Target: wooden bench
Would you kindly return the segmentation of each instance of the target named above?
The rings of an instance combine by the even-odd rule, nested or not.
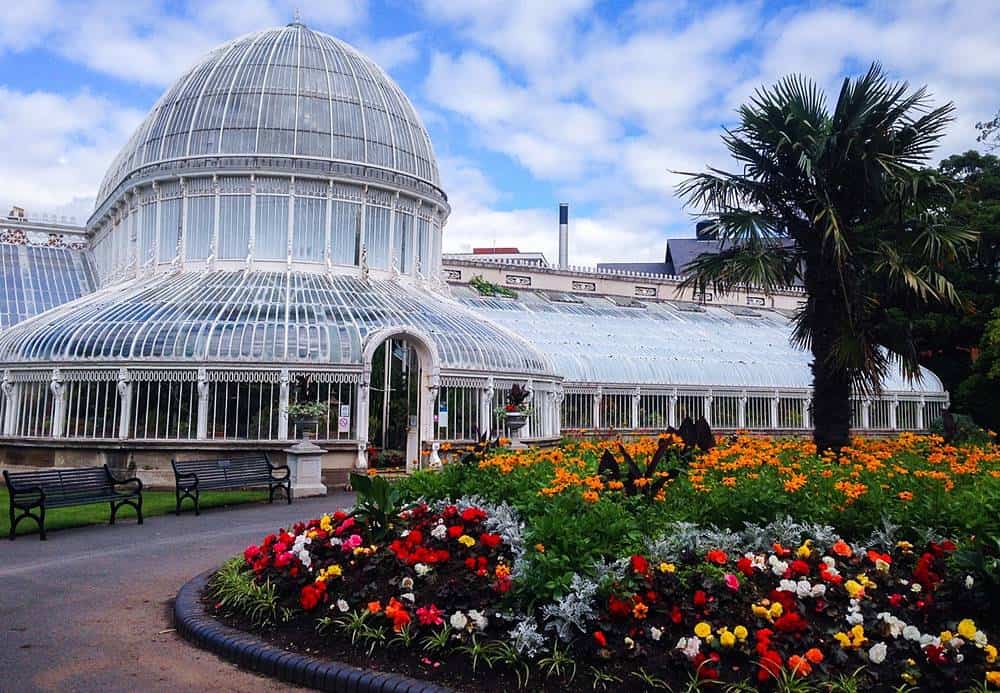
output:
[[[14,540],[16,525],[26,517],[35,520],[39,528],[41,541],[46,539],[45,524],[46,509],[109,502],[111,509],[110,524],[114,524],[117,512],[123,505],[131,506],[136,512],[139,524],[143,524],[142,505],[142,482],[137,478],[117,480],[106,465],[101,467],[54,469],[20,472],[2,471],[9,492],[10,540]],[[132,485],[127,489],[118,488],[124,485]],[[15,517],[15,510],[22,512]],[[31,511],[37,509],[37,514]]]
[[[273,466],[265,455],[251,457],[180,461],[172,459],[171,463],[174,471],[176,486],[175,491],[176,505],[175,514],[179,515],[182,502],[187,497],[194,502],[196,515],[200,514],[200,491],[205,490],[256,488],[266,487],[269,491],[269,502],[273,503],[275,490],[284,489],[287,502],[291,504],[291,492],[290,469],[287,465]]]

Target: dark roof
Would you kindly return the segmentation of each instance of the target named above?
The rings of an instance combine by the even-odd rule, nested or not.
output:
[[[685,267],[700,255],[704,253],[717,254],[721,248],[721,242],[717,239],[701,240],[693,238],[673,238],[667,240],[666,255],[666,263],[670,274],[682,275]]]
[[[671,274],[668,270],[667,262],[621,262],[621,263],[609,262],[605,263],[598,263],[597,267],[600,270],[633,272],[651,274]]]

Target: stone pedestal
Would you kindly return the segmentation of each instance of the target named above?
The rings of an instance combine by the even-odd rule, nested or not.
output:
[[[516,450],[527,449],[528,446],[521,441],[522,429],[527,425],[527,414],[519,412],[508,412],[506,415],[506,424],[510,434],[510,443],[509,447]]]
[[[322,456],[326,451],[309,440],[304,439],[297,442],[294,446],[285,449],[287,463],[290,469],[292,494],[294,498],[327,495],[327,488],[322,482],[321,474]]]

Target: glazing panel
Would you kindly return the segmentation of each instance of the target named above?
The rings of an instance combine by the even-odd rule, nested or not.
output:
[[[309,198],[297,197],[295,203],[293,246],[295,259],[320,262],[324,259],[323,245],[325,241],[326,200],[321,198]]]
[[[366,209],[365,234],[364,242],[367,253],[367,260],[368,266],[374,269],[389,269],[389,233],[391,212],[389,209],[372,205],[368,205]]]
[[[219,258],[226,260],[245,260],[249,251],[250,223],[250,195],[224,195],[220,197],[219,242]]]
[[[255,258],[265,260],[285,260],[287,256],[288,218],[288,210],[289,198],[285,196],[258,195],[256,202]]]
[[[186,233],[186,260],[205,259],[209,256],[215,217],[215,196],[210,196],[188,197],[188,203]]]

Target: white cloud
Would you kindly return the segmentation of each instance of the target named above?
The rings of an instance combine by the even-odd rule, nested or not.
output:
[[[105,99],[83,92],[68,96],[39,91],[24,93],[0,87],[0,159],[5,163],[0,169],[0,191],[3,207],[17,204],[27,209],[29,214],[51,213],[85,216],[92,210],[95,189],[114,153],[144,115],[132,109],[123,109]]]
[[[384,70],[391,73],[397,67],[413,63],[420,55],[420,43],[421,35],[418,31],[393,37],[376,39],[366,39],[356,42],[356,47]]]

